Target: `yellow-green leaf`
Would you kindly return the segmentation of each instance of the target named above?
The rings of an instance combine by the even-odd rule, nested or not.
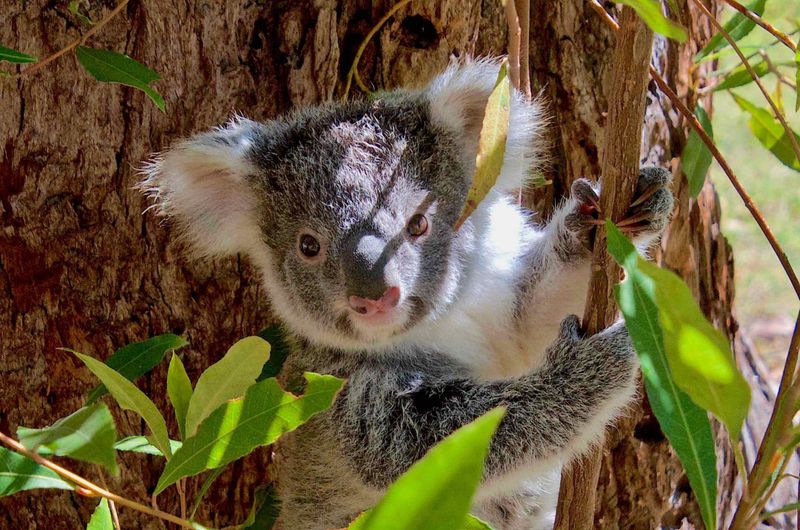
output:
[[[740,65],[728,73],[725,77],[722,82],[715,86],[713,90],[716,91],[725,90],[746,85],[753,82],[753,78],[747,69],[744,65]],[[763,61],[751,66],[759,79],[769,72],[769,64],[765,61]]]
[[[659,317],[659,311],[654,280],[641,272],[639,266],[642,259],[634,246],[609,220],[606,224],[608,251],[625,270],[625,280],[615,287],[615,296],[640,361],[644,383],[650,404],[662,430],[678,456],[685,471],[701,512],[706,528],[716,528],[717,473],[715,443],[707,413],[690,399],[685,392],[680,389],[670,368]]]
[[[192,384],[181,360],[177,353],[173,352],[168,371],[167,380],[167,392],[173,407],[176,419],[182,439],[186,437],[186,414],[193,392]]]
[[[114,448],[116,433],[114,422],[110,412],[105,404],[94,404],[82,408],[44,428],[35,428],[18,427],[17,436],[23,445],[33,451],[61,456],[67,456],[80,460],[102,465],[113,474],[117,474],[116,453]]]
[[[763,147],[767,149],[786,166],[800,172],[800,163],[795,152],[789,135],[782,125],[768,110],[758,107],[735,93],[731,93],[737,104],[751,116],[748,123],[753,134],[759,141]],[[792,131],[796,140],[800,143],[800,135]]]
[[[222,359],[205,370],[198,380],[195,390],[192,394],[186,411],[185,426],[185,433],[187,437],[195,434],[199,425],[205,418],[226,401],[243,396],[248,388],[254,384],[270,354],[270,344],[260,337],[252,336],[240,340],[231,347]]]
[[[679,42],[684,42],[687,38],[686,30],[681,26],[663,15],[661,3],[657,0],[619,0],[619,2],[633,8],[636,12],[653,31]]]
[[[140,415],[148,426],[152,434],[152,442],[169,460],[171,453],[166,422],[152,401],[131,382],[112,368],[100,361],[89,356],[70,350],[66,350],[76,355],[105,386],[121,408],[135,412]]]
[[[414,464],[390,486],[381,501],[372,509],[364,513],[349,526],[349,530],[416,530],[421,529],[456,530],[481,528],[468,515],[472,500],[483,473],[484,461],[488,453],[490,442],[505,412],[503,408],[496,408],[459,429],[431,448],[426,455]]]
[[[749,18],[738,12],[737,12],[722,26],[736,43],[751,32],[755,27],[755,22]],[[729,43],[722,33],[716,33],[706,46],[694,57],[697,62],[707,55],[717,51],[729,45]],[[745,7],[759,15],[763,14],[766,2],[766,0],[755,0],[745,5]]]
[[[508,129],[510,105],[510,84],[507,74],[507,62],[501,65],[494,89],[488,99],[480,134],[478,152],[476,158],[476,167],[461,216],[454,226],[457,230],[484,199],[496,182],[503,165]]]
[[[316,414],[329,408],[344,381],[332,376],[305,373],[307,384],[303,394],[296,396],[284,391],[274,378],[266,379],[249,387],[243,397],[226,401],[208,416],[200,425],[195,436],[187,438],[166,465],[155,490],[156,495],[181,478],[195,475],[209,469],[216,469],[248,454],[257,447],[271,444],[284,433],[293,430]],[[254,373],[259,374],[260,368]]]
[[[114,530],[113,522],[109,505],[107,499],[103,498],[98,505],[93,513],[85,530]]]
[[[152,100],[161,111],[165,111],[165,103],[163,97],[150,86],[153,81],[158,80],[160,76],[154,71],[150,69],[126,55],[108,50],[91,48],[83,46],[78,46],[75,51],[78,61],[97,81],[122,84],[141,90]]]

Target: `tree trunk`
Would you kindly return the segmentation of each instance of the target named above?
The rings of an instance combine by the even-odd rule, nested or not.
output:
[[[153,215],[141,215],[147,204],[132,188],[137,181],[135,166],[176,139],[219,123],[236,111],[255,119],[269,119],[296,106],[341,97],[344,76],[363,37],[394,3],[347,0],[160,3],[149,0],[132,0],[125,10],[86,44],[126,53],[161,73],[156,86],[168,103],[164,115],[137,90],[95,82],[67,54],[30,77],[0,81],[0,217],[0,430],[15,432],[18,425],[42,426],[76,409],[95,380],[74,357],[56,348],[66,346],[103,359],[124,344],[164,332],[183,333],[191,343],[185,362],[193,380],[235,341],[272,323],[269,308],[250,263],[238,258],[206,264],[183,260],[169,232]],[[576,176],[597,176],[608,84],[615,74],[608,69],[614,37],[584,0],[533,1],[530,47],[533,84],[550,103],[555,162],[547,175],[554,184],[531,197],[544,214]],[[505,51],[506,32],[502,6],[494,0],[414,0],[385,25],[361,58],[360,76],[375,89],[421,84],[445,66],[451,53],[498,54]],[[603,528],[644,528],[700,523],[686,477],[646,406],[616,433],[604,458],[596,509],[596,523]],[[719,206],[711,184],[694,200],[675,169],[678,209],[659,261],[688,280],[714,324],[734,335],[732,255],[719,229]],[[0,44],[44,57],[68,44],[83,31],[63,4],[39,1],[0,4]],[[65,492],[35,491],[0,499],[0,528],[81,528],[97,501]],[[199,520],[218,527],[241,521],[249,508],[255,487],[267,481],[268,450],[261,450],[234,465],[215,484],[198,514]],[[671,165],[686,138],[666,98],[651,92],[644,135],[643,163]],[[120,457],[121,476],[105,478],[110,489],[147,502],[160,472],[157,458],[127,453]],[[657,39],[655,64],[693,107],[695,78],[687,74],[693,50]],[[165,363],[138,383],[165,413]],[[120,514],[123,528],[163,528],[160,522],[124,509]],[[707,36],[710,28],[680,1],[682,22],[697,36]],[[140,433],[143,425],[133,414],[114,410],[119,433]],[[176,512],[177,500],[172,487],[159,497],[160,508]],[[92,18],[97,21],[114,6],[93,1]],[[730,484],[733,471],[727,462],[721,481]],[[95,468],[69,464],[94,478]],[[191,479],[188,491],[196,491],[200,481]],[[171,432],[177,430],[168,412]]]

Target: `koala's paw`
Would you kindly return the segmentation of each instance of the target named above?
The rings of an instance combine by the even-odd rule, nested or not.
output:
[[[570,370],[578,369],[585,374],[588,379],[617,388],[629,387],[634,383],[638,368],[638,360],[626,327],[621,321],[594,335],[586,337],[581,329],[581,323],[576,315],[568,315],[561,323],[559,334],[554,346],[548,353],[551,362],[567,364]]]
[[[599,193],[599,187],[586,178],[579,178],[572,183],[570,195],[575,201],[575,208],[566,216],[565,221],[566,228],[582,243],[585,248],[591,250],[593,228],[600,223]]]
[[[660,236],[668,224],[674,203],[674,199],[671,189],[672,175],[668,170],[658,167],[645,167],[640,170],[635,193],[628,216],[617,224],[621,230],[634,239],[645,240]]]

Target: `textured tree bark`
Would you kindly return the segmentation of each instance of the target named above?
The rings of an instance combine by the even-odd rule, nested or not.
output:
[[[182,333],[192,342],[184,360],[192,379],[223,354],[231,343],[272,323],[269,309],[251,265],[239,258],[203,264],[184,260],[169,233],[152,215],[141,215],[147,204],[135,190],[135,165],[179,137],[218,123],[237,111],[256,119],[268,119],[297,106],[340,97],[344,75],[362,38],[393,3],[352,0],[205,2],[170,3],[132,0],[123,12],[87,44],[125,52],[163,75],[155,85],[168,102],[163,115],[139,91],[98,83],[82,72],[71,55],[63,57],[29,78],[0,81],[0,376],[0,430],[14,432],[19,425],[41,426],[76,409],[95,380],[74,358],[56,348],[66,345],[102,359],[126,343],[167,331]],[[602,80],[616,75],[609,67],[614,38],[584,0],[534,1],[531,6],[530,57],[534,88],[547,99],[553,118],[554,163],[547,176],[554,184],[530,197],[544,215],[576,176],[599,174],[598,149],[604,131],[607,96]],[[359,68],[364,81],[377,88],[420,85],[444,67],[452,53],[497,54],[505,50],[506,32],[501,4],[492,0],[415,0],[388,23],[368,47]],[[627,425],[618,428],[603,459],[594,517],[601,528],[647,528],[701,520],[682,471],[645,404]],[[734,335],[731,251],[719,230],[719,206],[710,183],[697,199],[688,197],[685,183],[676,170],[678,208],[659,261],[686,278],[714,323]],[[61,2],[0,2],[0,44],[44,57],[78,37],[81,30]],[[34,491],[0,499],[0,528],[82,528],[97,501],[62,492]],[[255,487],[267,481],[268,450],[260,450],[223,473],[198,513],[198,519],[217,528],[243,520]],[[669,165],[686,137],[667,101],[653,92],[648,103],[642,162]],[[120,456],[121,476],[106,478],[109,487],[146,503],[160,473],[159,461],[150,456],[127,454]],[[659,40],[653,59],[682,97],[694,104],[697,71],[689,71],[692,50]],[[175,426],[165,399],[166,363],[139,382]],[[128,511],[120,512],[123,528],[164,528],[161,523]],[[143,425],[134,415],[114,410],[120,434],[140,433]],[[682,21],[698,36],[708,36],[709,29],[679,0]],[[179,503],[172,487],[159,497],[160,508],[175,512]],[[92,1],[92,17],[97,20],[114,5]],[[202,480],[191,479],[188,494],[196,492]],[[721,477],[730,482],[732,467],[728,461]],[[94,469],[75,464],[75,469],[94,477]]]

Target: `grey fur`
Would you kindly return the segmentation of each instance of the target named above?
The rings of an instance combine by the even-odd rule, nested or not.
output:
[[[621,323],[591,337],[581,337],[577,318],[566,314],[582,308],[589,260],[590,215],[580,208],[597,193],[590,183],[580,180],[546,227],[536,227],[503,193],[523,184],[532,164],[540,160],[541,117],[538,104],[514,95],[507,161],[498,186],[458,232],[452,228],[460,213],[475,163],[477,109],[482,109],[494,83],[498,63],[486,60],[453,66],[423,92],[395,91],[376,100],[313,107],[262,125],[242,119],[174,147],[146,167],[143,188],[156,198],[159,211],[175,220],[179,235],[204,256],[244,251],[261,268],[274,308],[294,334],[298,344],[280,376],[288,387],[297,384],[304,369],[333,374],[349,379],[332,408],[281,440],[276,451],[276,470],[283,506],[280,528],[295,530],[342,527],[379,499],[385,488],[438,441],[491,408],[503,404],[509,409],[493,442],[474,510],[501,530],[544,528],[550,526],[560,464],[587,448],[633,396],[637,362],[626,332]],[[640,176],[640,193],[655,181],[660,189],[639,207],[649,213],[637,237],[640,243],[659,237],[672,209],[669,173],[645,169]],[[373,326],[365,324],[346,306],[349,295],[377,299],[390,284],[403,292],[396,320]],[[312,234],[322,245],[320,256],[305,259],[297,250],[300,234]],[[426,214],[430,230],[423,237],[409,237],[404,226],[414,213]]]

